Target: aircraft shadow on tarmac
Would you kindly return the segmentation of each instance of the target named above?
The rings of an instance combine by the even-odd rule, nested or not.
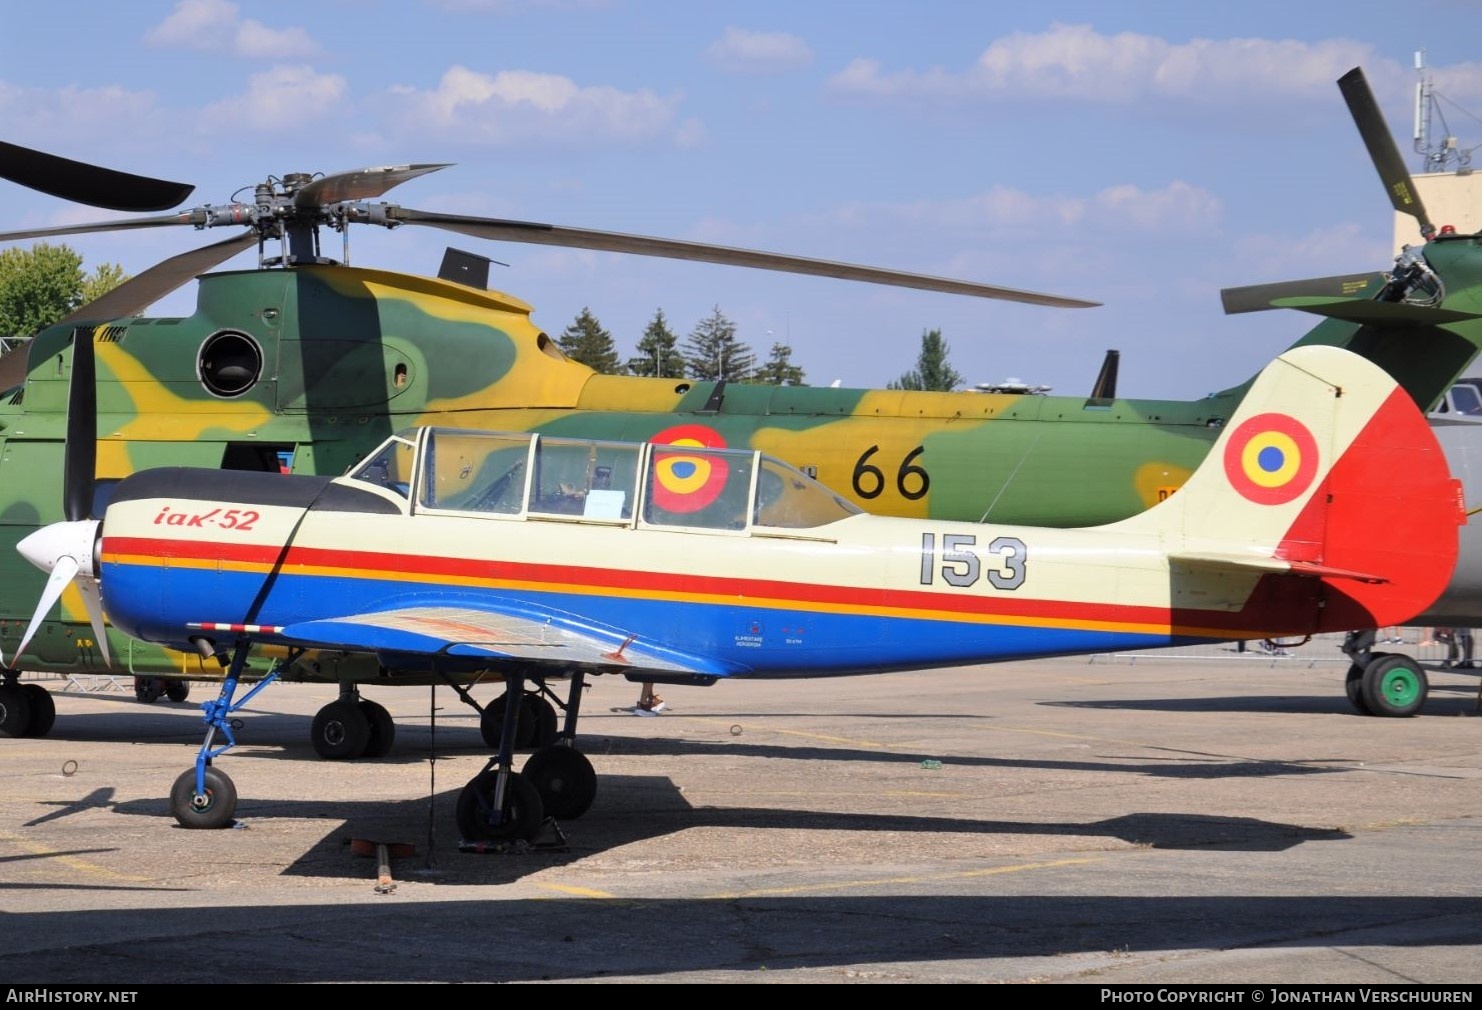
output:
[[[200,983],[204,970],[213,981],[240,983],[593,981],[725,972],[725,981],[788,981],[780,972],[818,970],[812,981],[993,981],[1003,979],[1094,981],[1094,969],[1166,962],[1169,951],[1279,950],[1289,958],[1332,955],[1336,947],[1383,946],[1443,960],[1429,969],[1454,983],[1476,975],[1457,966],[1475,944],[1482,897],[1400,895],[1184,896],[933,894],[740,896],[606,900],[592,898],[383,902],[349,905],[319,902],[132,910],[45,911],[13,916],[10,948],[0,954],[0,975],[33,983]],[[209,965],[190,952],[210,949]],[[1309,983],[1346,981],[1317,975]]]
[[[306,800],[257,796],[242,799],[236,828],[211,835],[219,840],[218,851],[228,851],[234,833],[275,818],[311,819],[339,822],[323,838],[282,869],[283,876],[342,877],[360,874],[347,847],[352,839],[393,839],[414,844],[445,867],[458,866],[448,883],[505,883],[547,868],[577,862],[588,855],[690,829],[709,828],[833,832],[943,833],[1107,837],[1145,848],[1267,852],[1280,851],[1308,842],[1351,838],[1345,831],[1247,818],[1188,813],[1136,813],[1089,822],[1041,822],[752,807],[692,807],[672,781],[661,777],[607,775],[594,807],[581,820],[560,825],[560,844],[478,853],[460,850],[453,812],[458,790],[444,791],[430,797],[394,801]],[[122,815],[158,818],[161,831],[182,831],[171,821],[166,797],[111,802],[111,790],[103,788],[74,803],[56,802],[56,810],[27,826],[102,807]]]

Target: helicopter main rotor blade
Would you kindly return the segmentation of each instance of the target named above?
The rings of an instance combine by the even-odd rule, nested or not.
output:
[[[133,277],[91,302],[80,307],[61,320],[60,324],[75,324],[83,320],[100,321],[139,315],[150,305],[195,277],[256,244],[257,236],[254,231],[247,231],[231,238],[186,252],[164,260]]]
[[[538,223],[473,217],[422,211],[391,205],[384,207],[389,221],[433,226],[489,240],[579,248],[787,272],[1056,307],[1094,307],[1101,303],[965,281],[859,265],[685,241],[564,227]]]
[[[97,222],[0,233],[0,242],[18,241],[24,239],[58,237],[86,233],[142,229],[146,228],[197,224],[200,214],[193,210],[177,213],[147,217],[119,219],[114,221]]]
[[[111,210],[137,212],[166,210],[183,202],[195,189],[191,185],[135,175],[68,159],[0,141],[0,177],[37,191],[71,201]]]
[[[450,167],[450,163],[431,163],[368,168],[331,174],[312,181],[295,191],[293,201],[296,208],[320,207],[347,201],[351,202],[372,199],[380,196],[396,186],[426,174]]]
[[[1405,165],[1361,68],[1356,67],[1339,78],[1338,84],[1375,167],[1388,192],[1394,209],[1414,217],[1419,224],[1422,236],[1428,239],[1434,232],[1434,227],[1428,218],[1412,178]]]

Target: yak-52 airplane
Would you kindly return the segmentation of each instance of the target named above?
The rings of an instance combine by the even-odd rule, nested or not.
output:
[[[772,269],[1057,306],[1091,303],[950,279],[672,240],[422,211],[372,200],[436,167],[426,165],[319,176],[288,174],[255,187],[252,202],[219,204],[139,218],[1,233],[0,241],[158,227],[232,228],[227,238],[163,261],[41,334],[0,364],[0,647],[0,736],[44,735],[54,723],[54,701],[39,685],[19,682],[20,670],[217,677],[201,658],[91,627],[81,601],[71,592],[19,649],[43,582],[7,548],[57,517],[73,330],[84,325],[98,341],[99,483],[102,488],[138,470],[167,465],[276,472],[286,457],[296,474],[340,475],[399,429],[431,425],[630,441],[682,442],[765,451],[816,477],[873,514],[1076,527],[1114,521],[1144,510],[1183,484],[1229,421],[1249,386],[1238,377],[1223,393],[1187,400],[1121,400],[1109,373],[1082,397],[760,386],[710,379],[602,375],[564,356],[519,299],[487,288],[476,257],[455,257],[437,279],[353,266],[329,259],[321,230],[349,233],[351,224],[429,226],[494,241],[532,242]],[[1297,343],[1345,346],[1384,367],[1420,407],[1436,402],[1482,347],[1482,249],[1476,236],[1442,234],[1408,251],[1388,272],[1231,291],[1230,311],[1286,305],[1326,317]],[[1393,201],[1433,233],[1361,74],[1354,70],[1341,86]],[[338,682],[343,703],[359,700],[359,685],[380,678],[376,663],[355,657],[310,655],[287,676]],[[185,318],[141,318],[149,303],[237,253],[256,248],[259,267],[200,276],[196,312]],[[29,185],[60,177],[47,155],[0,148],[0,176]],[[113,199],[103,177],[91,177],[58,195],[145,208],[146,196],[127,186]],[[315,723],[314,746],[325,757],[358,757],[339,744],[338,701]],[[527,697],[535,719],[555,732],[556,710]],[[503,698],[483,709],[496,739]],[[183,698],[189,684],[176,678],[170,696]],[[367,753],[390,745],[388,728]],[[381,706],[365,705],[384,729]]]
[[[516,693],[529,681],[570,680],[565,722],[555,741],[513,768],[518,706],[506,706],[497,753],[459,795],[456,820],[465,840],[532,838],[544,819],[579,817],[596,796],[596,771],[575,744],[582,686],[587,675],[686,678],[699,685],[732,678],[836,676],[1219,640],[1311,634],[1400,623],[1431,603],[1453,570],[1465,503],[1422,413],[1384,370],[1343,348],[1291,349],[1262,371],[1204,463],[1178,493],[1144,513],[1103,527],[1065,529],[869,516],[793,467],[755,451],[425,427],[393,436],[343,478],[165,468],[138,472],[117,483],[102,520],[86,519],[94,467],[92,334],[77,331],[65,520],[26,537],[19,550],[47,575],[50,600],[75,579],[94,612],[140,640],[231,659],[196,762],[171,788],[171,811],[183,827],[220,828],[233,822],[236,788],[213,760],[236,742],[228,717],[272,679],[234,697],[252,647],[365,653],[392,679],[495,673]],[[1407,703],[1415,661],[1395,654],[1349,675],[1348,689],[1374,708]]]

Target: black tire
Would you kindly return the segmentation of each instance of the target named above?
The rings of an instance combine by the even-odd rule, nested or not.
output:
[[[1424,670],[1409,656],[1398,654],[1389,654],[1372,660],[1364,669],[1361,684],[1362,699],[1372,714],[1384,717],[1409,717],[1417,713],[1423,705],[1428,693],[1428,682]]]
[[[24,732],[25,737],[39,738],[46,736],[51,730],[55,722],[56,713],[55,702],[49,691],[34,683],[21,685],[21,690],[29,705],[29,719]]]
[[[189,769],[177,778],[171,790],[171,812],[181,826],[188,829],[218,829],[228,827],[233,823],[237,797],[235,786],[230,777],[209,765],[205,770],[205,795],[198,794],[196,786],[196,768]]]
[[[136,700],[145,704],[152,704],[162,695],[162,687],[158,678],[148,677],[136,677],[134,685]]]
[[[529,781],[518,773],[509,773],[501,822],[493,825],[490,818],[498,775],[497,770],[490,769],[481,773],[468,783],[460,793],[456,809],[457,825],[464,842],[519,840],[533,840],[544,820],[544,812],[539,793]]]
[[[390,751],[395,740],[396,726],[388,710],[377,702],[362,699],[358,704],[369,725],[369,737],[364,752],[364,757],[379,758],[386,756]]]
[[[487,746],[494,751],[498,750],[503,726],[504,714],[508,696],[508,691],[485,706],[481,714],[480,725],[481,734]],[[531,715],[530,707],[522,702],[516,726],[516,738],[513,745],[515,750],[525,750],[531,748],[535,733],[535,722]]]
[[[569,746],[547,746],[537,751],[528,758],[521,771],[522,776],[529,780],[540,796],[545,814],[560,820],[576,819],[588,810],[595,798],[597,790],[597,778],[594,768],[584,754]]]
[[[2,683],[0,687],[0,737],[10,737],[17,738],[26,736],[31,720],[31,710],[30,701],[22,687],[13,683]]]
[[[539,694],[525,694],[523,717],[529,717],[532,727],[531,739],[529,745],[534,751],[551,746],[557,739],[559,721],[557,711],[548,699]]]
[[[180,679],[171,679],[165,682],[164,692],[169,701],[177,703],[185,702],[190,696],[190,682]]]
[[[1357,712],[1362,715],[1373,715],[1362,696],[1362,680],[1364,671],[1363,667],[1355,663],[1350,666],[1345,679],[1345,693],[1350,703]]]
[[[371,733],[371,724],[357,701],[338,700],[322,707],[314,718],[311,730],[311,738],[315,751],[320,757],[330,760],[354,760],[366,753]]]

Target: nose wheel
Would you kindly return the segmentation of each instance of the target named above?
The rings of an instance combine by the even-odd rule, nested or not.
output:
[[[211,766],[206,766],[203,777],[198,777],[198,770],[194,767],[182,773],[175,781],[170,794],[171,812],[182,827],[196,829],[218,829],[228,827],[233,823],[237,800],[236,786],[227,775]]]

